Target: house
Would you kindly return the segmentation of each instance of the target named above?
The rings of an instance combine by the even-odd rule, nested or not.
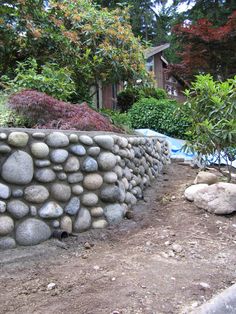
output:
[[[163,51],[171,46],[169,43],[147,49],[145,53],[145,57],[147,61],[146,66],[147,70],[153,75],[157,88],[165,89],[170,97],[175,99],[181,102],[185,101],[185,97],[183,93],[186,87],[188,87],[186,83],[182,79],[178,77],[173,75],[169,75],[166,70],[168,66],[168,62],[163,56]]]
[[[152,73],[153,76],[156,83],[156,87],[159,88],[165,89],[170,97],[182,102],[185,100],[185,96],[183,95],[183,91],[186,87],[185,83],[180,78],[168,75],[165,70],[167,69],[168,63],[163,56],[163,51],[169,48],[171,44],[167,43],[162,45],[150,48],[145,51],[146,65],[147,70]],[[117,82],[119,83],[101,86],[103,85],[101,83],[98,88],[94,89],[94,96],[93,101],[97,109],[103,108],[108,109],[116,109],[117,103],[117,95],[124,87],[124,83]]]

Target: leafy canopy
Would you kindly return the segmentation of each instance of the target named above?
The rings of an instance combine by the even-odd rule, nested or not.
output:
[[[1,17],[0,35],[1,40],[0,59],[0,74],[12,74],[17,61],[23,61],[30,57],[35,58],[40,66],[50,61],[62,67],[66,67],[73,72],[73,78],[76,84],[77,92],[80,99],[84,97],[84,92],[89,90],[90,86],[96,84],[100,81],[107,83],[119,80],[133,80],[146,76],[143,49],[140,40],[133,35],[129,20],[128,10],[118,8],[111,11],[105,8],[99,8],[89,0],[64,0],[58,1],[50,0],[46,7],[43,1],[8,0],[4,1],[0,9]]]

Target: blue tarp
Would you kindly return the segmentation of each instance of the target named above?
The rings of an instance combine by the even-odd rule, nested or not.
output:
[[[197,154],[185,152],[182,149],[186,142],[183,140],[170,137],[155,131],[148,129],[136,129],[135,131],[140,134],[144,136],[156,136],[164,139],[169,143],[171,154],[171,158],[182,158],[187,161],[189,161],[194,160],[197,156]],[[214,163],[218,163],[217,158],[218,157],[212,156],[207,156],[207,159],[209,164]],[[222,164],[226,164],[226,160],[223,158],[221,158],[220,163]],[[232,166],[236,168],[236,160],[234,160],[232,164]]]

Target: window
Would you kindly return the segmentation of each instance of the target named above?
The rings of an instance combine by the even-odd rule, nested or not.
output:
[[[152,56],[153,57],[149,57],[146,62],[146,70],[149,72],[154,72],[154,57]]]

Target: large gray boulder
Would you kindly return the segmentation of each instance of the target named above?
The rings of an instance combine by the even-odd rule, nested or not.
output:
[[[63,210],[61,206],[55,202],[53,201],[50,202],[46,203],[43,207],[39,209],[39,216],[42,218],[47,218],[51,219],[53,218],[57,218],[63,215]]]
[[[43,203],[44,201],[48,199],[49,195],[47,188],[41,185],[33,185],[29,186],[25,189],[24,194],[25,199],[30,202],[40,204],[38,203]]]
[[[114,144],[114,140],[112,136],[108,135],[98,135],[94,137],[94,141],[102,148],[108,150],[112,150]]]
[[[194,202],[197,207],[204,209],[210,213],[219,214],[229,214],[236,211],[236,184],[222,182],[215,184],[211,185],[197,191],[194,197]]]
[[[50,133],[47,137],[47,141],[46,139],[47,144],[51,147],[57,148],[58,147],[64,147],[68,145],[69,144],[69,140],[67,136],[63,133],[59,132],[52,132],[54,133]]]
[[[91,225],[92,220],[91,217],[89,210],[85,208],[81,208],[75,221],[74,226],[74,231],[77,232],[83,232],[89,229]]]
[[[190,186],[185,190],[184,194],[185,198],[190,201],[194,201],[194,197],[197,192],[206,187],[208,187],[208,184],[198,184]]]
[[[125,210],[123,206],[119,204],[111,204],[113,205],[109,205],[104,208],[104,214],[109,224],[117,224],[121,222],[124,216],[125,212]]]
[[[0,250],[11,249],[16,247],[16,243],[14,239],[10,237],[4,237],[0,238]]]
[[[16,184],[23,185],[30,183],[33,177],[33,161],[31,157],[28,153],[19,150],[10,155],[3,165],[2,167],[2,171],[1,175],[4,180],[10,183]]]
[[[26,220],[19,224],[16,230],[16,240],[18,244],[26,246],[29,246],[38,244],[49,239],[51,235],[51,231],[48,225],[44,222],[40,220],[32,218],[30,218]]]
[[[117,161],[117,159],[115,155],[109,152],[104,152],[100,154],[98,158],[98,164],[100,169],[104,171],[108,171],[113,169],[116,165]]]
[[[66,213],[72,216],[75,215],[76,215],[80,208],[80,199],[77,197],[72,197],[69,202],[66,206],[65,209],[65,213]]]
[[[0,236],[3,236],[8,234],[12,232],[14,228],[14,222],[12,218],[8,216],[4,215],[5,216],[0,216]]]
[[[13,200],[9,202],[8,202],[7,206],[7,210],[14,218],[19,219],[23,218],[25,216],[29,213],[29,206],[25,204],[25,203],[19,200]]]
[[[218,177],[214,174],[209,172],[201,171],[200,171],[194,181],[194,184],[198,184],[203,183],[210,185],[210,184],[214,184],[218,182]]]
[[[100,193],[100,197],[102,201],[106,202],[110,202],[111,203],[121,201],[122,196],[122,192],[120,188],[118,186],[114,185],[108,185],[103,187]]]

